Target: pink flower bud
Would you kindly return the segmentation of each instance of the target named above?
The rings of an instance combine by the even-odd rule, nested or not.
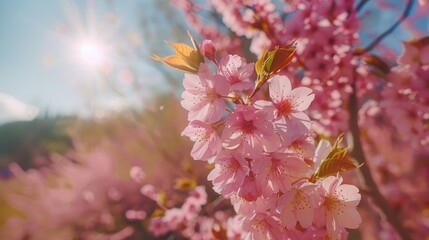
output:
[[[201,43],[200,47],[201,53],[202,55],[210,60],[215,61],[216,48],[213,42],[214,41],[209,40],[205,40]]]

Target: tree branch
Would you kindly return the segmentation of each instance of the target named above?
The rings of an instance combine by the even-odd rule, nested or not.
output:
[[[403,12],[403,13],[399,19],[388,29],[384,32],[378,37],[370,44],[362,50],[358,51],[357,55],[361,55],[367,52],[372,50],[375,47],[387,36],[391,33],[408,17],[415,2],[415,0],[408,0],[406,7]],[[364,0],[363,0],[359,3],[358,7],[366,2],[368,2]]]
[[[371,196],[375,203],[380,209],[384,215],[386,219],[397,232],[403,240],[410,240],[411,238],[409,233],[399,220],[398,216],[394,212],[387,201],[384,197],[379,190],[377,185],[371,174],[369,167],[368,162],[364,154],[360,137],[360,131],[358,123],[358,101],[356,93],[356,71],[354,71],[354,81],[352,85],[353,91],[350,97],[349,106],[349,112],[350,116],[349,121],[349,127],[350,127],[353,139],[353,149],[351,153],[354,158],[361,164],[360,171],[362,175],[364,183],[369,191]]]
[[[358,4],[356,8],[356,12],[359,12],[364,6],[368,1],[369,3],[369,0],[361,0]]]

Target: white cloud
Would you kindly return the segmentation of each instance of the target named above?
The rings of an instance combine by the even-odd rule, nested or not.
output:
[[[2,93],[0,93],[0,125],[8,122],[17,121],[30,121],[37,117],[39,113],[39,109],[33,106],[27,104],[17,99],[12,96]]]

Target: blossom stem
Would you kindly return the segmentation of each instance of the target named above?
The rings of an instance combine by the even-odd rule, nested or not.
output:
[[[270,77],[263,75],[265,76],[258,76],[255,87],[251,93],[251,94],[247,96],[247,98],[245,102],[245,104],[249,104],[253,96],[259,91],[262,86]]]
[[[223,121],[222,121],[212,124],[212,128],[216,129],[220,127],[220,126],[226,122]]]
[[[256,86],[249,96],[247,97],[246,101],[247,105],[251,100],[252,98],[260,88],[259,86]]]
[[[303,178],[300,178],[290,184],[293,185],[297,183],[302,180],[306,179],[306,180],[310,181],[310,179],[306,177],[301,177]]]
[[[222,98],[226,99],[233,100],[233,101],[237,99],[235,97],[225,96],[219,96]]]
[[[203,207],[203,211],[204,210],[208,213],[213,214],[216,207],[220,205],[224,199],[226,198],[221,195],[214,200]]]
[[[379,36],[371,43],[361,51],[359,51],[358,50],[357,55],[361,55],[372,50],[375,47],[387,36],[391,33],[408,17],[415,2],[415,0],[408,0],[407,4],[402,14],[398,20],[388,29]]]
[[[351,153],[354,158],[361,164],[364,164],[359,168],[363,177],[363,181],[365,186],[368,190],[376,205],[379,207],[385,218],[397,232],[403,240],[410,240],[411,236],[407,230],[399,220],[400,218],[398,217],[390,206],[388,202],[381,193],[376,183],[371,174],[367,159],[365,157],[360,136],[360,131],[358,123],[358,99],[356,93],[356,70],[354,73],[355,79],[352,85],[353,90],[350,97],[349,104],[349,112],[350,116],[349,121],[349,127],[350,127],[353,139],[353,149]]]

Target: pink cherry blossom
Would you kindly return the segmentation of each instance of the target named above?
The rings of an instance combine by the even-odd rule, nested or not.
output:
[[[151,219],[148,229],[154,236],[158,237],[164,235],[168,232],[170,231],[170,229],[169,225],[165,222],[163,220],[161,217],[156,217]]]
[[[155,201],[157,200],[157,191],[155,186],[151,184],[144,184],[146,185],[142,186],[140,190],[141,194]]]
[[[254,70],[254,64],[246,64],[245,60],[241,57],[237,55],[228,55],[223,57],[222,57],[219,63],[219,74],[225,76],[227,81],[231,84],[231,90],[234,91],[248,90],[252,88],[254,84],[250,80]]]
[[[291,140],[293,141],[288,144],[289,145],[284,145],[280,148],[279,148],[278,152],[282,152],[296,155],[297,157],[302,159],[305,160],[310,160],[313,158],[315,149],[314,142],[313,138],[308,134],[301,134],[300,136],[296,135]]]
[[[285,76],[276,75],[271,80],[269,87],[270,95],[272,102],[263,100],[260,100],[255,103],[256,108],[262,109],[270,114],[276,120],[275,123],[276,128],[281,135],[284,141],[288,142],[291,138],[303,134],[311,128],[311,122],[308,116],[304,112],[309,106],[314,99],[314,95],[311,89],[306,87],[299,87],[292,90],[290,79]]]
[[[419,65],[420,63],[420,53],[418,47],[408,42],[404,42],[402,43],[405,49],[403,53],[398,57],[398,63],[402,64],[413,65]]]
[[[306,176],[310,169],[308,165],[301,159],[293,155],[284,153],[272,153],[269,159],[263,159],[260,164],[253,164],[252,171],[259,172],[258,177],[263,193],[267,196],[278,193],[279,191],[283,192],[290,191],[292,182],[296,181],[303,176]]]
[[[197,203],[198,204],[202,206],[203,205],[207,203],[207,193],[204,186],[197,186],[193,191],[189,193],[189,198],[193,198]]]
[[[214,41],[208,40],[203,40],[201,44],[200,43],[200,48],[202,55],[206,57],[207,58],[212,61],[216,61],[216,48],[213,42]]]
[[[177,228],[181,224],[185,221],[185,215],[188,213],[183,210],[184,209],[178,208],[173,208],[166,210],[164,216],[162,217],[162,221],[167,224],[170,229],[173,230]]]
[[[244,217],[243,219],[253,215],[255,211],[257,203],[257,201],[248,201],[243,198],[242,198],[236,194],[232,194],[230,197],[231,201],[232,206],[233,205],[235,212],[241,214],[239,215]]]
[[[245,177],[244,181],[242,185],[238,190],[238,196],[244,199],[249,202],[254,201],[261,195],[262,191],[261,187],[259,186],[253,173],[254,172],[249,172],[249,174],[245,176]]]
[[[220,155],[215,161],[215,167],[209,174],[207,178],[208,180],[213,182],[214,187],[212,188],[217,192],[227,196],[237,191],[242,185],[249,170],[248,163],[243,157],[240,153],[236,152],[227,151],[223,151]]]
[[[329,234],[332,239],[340,239],[345,228],[355,229],[358,228],[361,222],[361,218],[356,208],[360,201],[361,197],[359,190],[356,186],[345,184],[341,185],[342,181],[341,177],[330,176],[322,180],[321,185],[321,193],[324,199],[321,207],[326,217],[326,226]]]
[[[278,117],[293,118],[300,120],[304,120],[301,113],[306,110],[314,99],[314,95],[311,89],[306,87],[300,87],[292,89],[290,80],[286,76],[282,76],[276,75],[272,79],[269,85],[270,92],[270,96],[277,110],[275,115]],[[305,122],[306,126],[309,123]]]
[[[221,136],[222,142],[222,146],[227,149],[236,149],[241,145],[243,148],[243,153],[247,156],[254,156],[262,153],[263,151],[268,152],[273,152],[277,150],[280,145],[280,139],[274,130],[273,124],[268,121],[266,112],[257,111],[254,107],[239,105],[234,113],[230,114],[226,119],[225,124],[226,126]]]
[[[242,237],[244,234],[242,228],[242,216],[238,215],[237,215],[232,218],[229,218],[227,221],[227,235],[228,239],[234,240],[238,240],[243,238]]]
[[[312,224],[314,216],[314,213],[316,206],[314,202],[312,194],[315,192],[317,185],[308,183],[305,183],[293,188],[289,191],[285,193],[281,197],[278,202],[278,207],[281,214],[281,220],[284,226],[290,229],[294,229],[298,221],[301,227],[306,228],[310,227]]]
[[[428,65],[429,63],[429,44],[423,45],[425,46],[419,46],[415,44],[417,43],[407,42],[403,42],[404,49],[403,53],[399,56],[397,62],[404,65],[408,65],[410,66],[412,70],[416,70],[420,65]]]
[[[219,153],[221,149],[221,141],[216,131],[209,125],[205,123],[198,120],[191,121],[182,133],[182,136],[188,136],[191,140],[195,142],[191,152],[191,156],[196,160],[203,160],[212,163],[214,159]]]
[[[183,100],[181,101],[182,107],[189,111],[188,120],[199,120],[204,122],[207,121],[212,123],[221,119],[226,109],[226,104],[222,98],[222,96],[228,95],[229,91],[229,85],[223,76],[211,74],[209,69],[205,64],[201,64],[198,74],[199,75],[186,73],[183,84],[185,88],[185,91],[182,95]]]
[[[183,211],[184,217],[187,221],[190,221],[194,219],[198,214],[201,210],[202,206],[195,198],[190,197],[188,198],[187,198],[185,202],[182,206],[181,210]]]
[[[247,231],[245,239],[254,240],[266,239],[273,240],[282,239],[282,233],[279,220],[273,217],[263,213],[257,213],[250,219],[246,218],[243,222],[243,230]]]
[[[143,171],[141,167],[137,166],[133,166],[130,170],[130,176],[134,181],[138,183],[142,183],[144,179],[146,176],[145,172]]]

